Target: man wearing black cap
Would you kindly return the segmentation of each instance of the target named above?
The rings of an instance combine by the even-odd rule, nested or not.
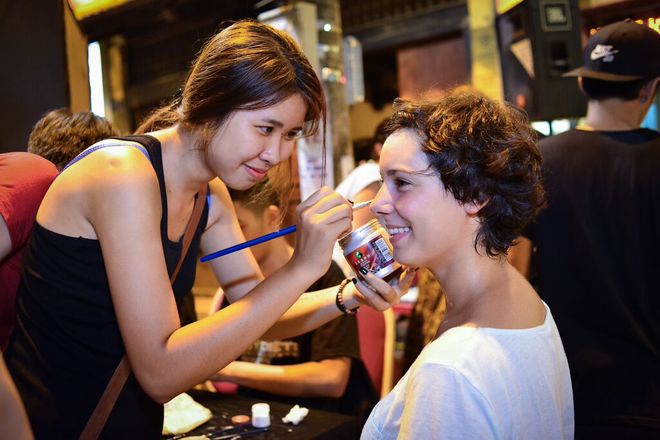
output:
[[[531,277],[541,296],[553,310],[569,362],[573,382],[577,439],[594,438],[603,439],[660,438],[660,280],[657,274],[660,270],[660,132],[639,128],[657,92],[660,72],[660,34],[628,20],[603,27],[588,40],[584,53],[584,66],[566,74],[578,78],[581,89],[588,99],[586,123],[576,129],[540,141],[549,206],[525,234],[531,242],[523,239],[514,252],[518,261],[529,261],[530,249],[534,248]]]

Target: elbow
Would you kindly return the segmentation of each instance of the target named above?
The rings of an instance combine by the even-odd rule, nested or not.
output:
[[[180,393],[169,393],[157,392],[155,391],[151,393],[147,393],[151,399],[155,401],[156,403],[161,404],[163,405],[171,400],[175,397]]]
[[[155,402],[161,404],[165,404],[182,392],[175,388],[170,380],[166,377],[162,377],[162,375],[145,373],[141,374],[139,372],[135,372],[136,379],[143,391]]]
[[[169,391],[164,388],[160,388],[156,386],[142,386],[143,391],[154,401],[159,404],[164,404],[168,402],[179,394],[178,392]]]
[[[335,381],[332,383],[327,384],[327,391],[326,396],[332,398],[337,399],[341,398],[344,394],[347,386],[347,380],[345,381]]]
[[[350,369],[340,368],[329,369],[329,373],[324,379],[319,390],[320,397],[325,397],[337,399],[341,398],[344,394],[348,385]]]

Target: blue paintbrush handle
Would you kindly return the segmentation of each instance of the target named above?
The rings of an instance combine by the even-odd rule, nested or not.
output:
[[[296,224],[285,228],[245,242],[204,256],[200,260],[200,262],[205,262],[243,249],[268,241],[292,233],[296,231]]]
[[[285,228],[245,242],[204,256],[200,260],[200,262],[206,262],[213,259],[238,251],[291,233],[296,232],[296,225],[292,225]],[[367,201],[353,204],[352,209],[354,211],[368,206],[373,201]]]

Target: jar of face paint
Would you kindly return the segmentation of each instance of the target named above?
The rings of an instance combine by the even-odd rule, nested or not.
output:
[[[346,259],[356,275],[361,278],[365,275],[370,272],[388,282],[400,272],[401,265],[393,259],[392,247],[387,232],[380,224],[377,219],[374,219],[353,231],[345,236],[339,239],[339,244],[342,249]]]

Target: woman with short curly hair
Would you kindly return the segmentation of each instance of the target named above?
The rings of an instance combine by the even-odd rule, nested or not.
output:
[[[406,265],[429,268],[446,290],[447,312],[436,337],[423,351],[395,388],[374,409],[362,433],[362,439],[383,438],[565,439],[573,437],[573,403],[568,365],[559,334],[549,309],[541,300],[531,286],[506,260],[506,253],[513,240],[543,206],[544,195],[541,183],[541,158],[528,122],[519,111],[471,91],[461,91],[434,103],[397,102],[380,159],[380,167],[384,182],[372,204],[372,210],[380,217],[390,233],[395,259]]]

